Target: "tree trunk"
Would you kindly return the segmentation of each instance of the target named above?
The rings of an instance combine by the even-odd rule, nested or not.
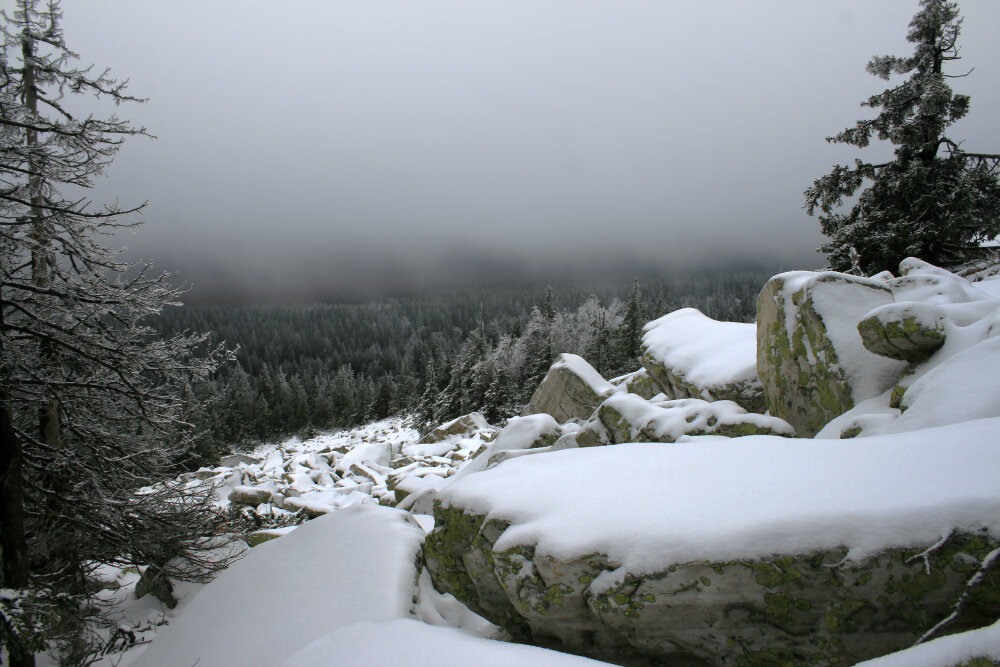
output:
[[[29,128],[25,134],[25,144],[27,148],[32,227],[31,236],[35,246],[32,251],[32,278],[35,286],[44,289],[49,287],[52,280],[53,258],[49,248],[50,234],[46,227],[44,209],[43,182],[41,170],[36,152],[38,148],[38,132]],[[23,103],[33,116],[38,112],[37,92],[33,62],[34,42],[26,27],[22,36],[21,45],[24,65],[23,78]],[[39,437],[45,443],[55,445],[59,444],[61,427],[58,400],[52,396],[39,410]],[[41,345],[42,359],[52,356],[51,346],[44,341]]]

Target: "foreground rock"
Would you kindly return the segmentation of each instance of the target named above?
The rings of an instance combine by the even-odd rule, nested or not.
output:
[[[565,353],[559,355],[534,393],[523,413],[525,415],[544,413],[551,415],[556,421],[562,423],[572,419],[587,419],[601,401],[614,392],[614,387],[579,355]]]
[[[259,545],[221,574],[188,603],[183,613],[162,628],[148,648],[131,664],[136,666],[209,665],[216,667],[236,667],[277,665],[302,647],[343,625],[369,620],[384,620],[409,616],[417,588],[416,564],[423,532],[412,518],[400,511],[372,506],[354,506],[304,524],[284,537]]]
[[[1000,425],[1000,418],[923,432],[830,443],[761,436],[673,445],[635,444],[554,452],[510,462],[443,487],[435,509],[435,528],[425,541],[424,556],[439,591],[449,592],[520,639],[627,664],[733,665],[846,665],[907,647],[956,610],[955,601],[965,594],[965,604],[940,634],[986,625],[1000,614],[1000,490],[995,483],[1000,449],[981,446]]]
[[[756,340],[755,325],[716,321],[691,308],[686,308],[668,314],[646,325],[642,346],[642,363],[648,374],[663,390],[669,398],[696,398],[708,401],[727,400],[735,402],[749,412],[763,413],[765,409],[762,386],[757,376]],[[638,392],[650,390],[640,386]]]
[[[786,420],[802,435],[814,435],[831,419],[851,409],[858,402],[878,395],[892,387],[905,367],[905,363],[874,354],[864,347],[856,326],[871,310],[893,302],[892,290],[881,281],[832,272],[790,272],[775,276],[764,287],[757,301],[757,367],[769,413]]]
[[[778,418],[750,413],[731,401],[708,402],[698,399],[647,401],[634,394],[616,394],[604,402],[576,436],[576,442],[583,446],[615,444],[631,442],[654,442],[671,443],[687,435],[719,435],[729,437],[749,435],[794,435],[794,431],[788,423]]]

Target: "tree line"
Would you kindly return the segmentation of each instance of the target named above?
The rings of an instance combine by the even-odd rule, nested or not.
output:
[[[396,414],[415,413],[424,427],[473,410],[483,411],[489,419],[500,420],[520,410],[558,352],[579,353],[608,377],[636,369],[641,326],[647,321],[679,307],[693,306],[720,320],[752,321],[756,295],[770,273],[762,270],[690,272],[669,278],[647,275],[630,283],[620,280],[599,286],[601,297],[576,286],[514,285],[438,290],[366,301],[305,306],[223,306],[168,309],[153,322],[164,336],[191,330],[213,331],[213,341],[238,348],[236,363],[218,369],[211,377],[182,386],[182,393],[200,433],[191,464],[210,463],[228,448],[331,428],[352,426]]]

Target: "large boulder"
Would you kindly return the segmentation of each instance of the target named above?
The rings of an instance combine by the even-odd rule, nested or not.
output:
[[[683,308],[646,324],[641,348],[642,364],[651,378],[662,387],[669,398],[698,398],[708,401],[729,400],[737,403],[750,412],[764,412],[764,403],[762,389],[756,370],[756,334],[754,324],[715,321],[693,308]]]
[[[791,436],[795,432],[788,423],[778,418],[748,412],[732,401],[707,402],[700,399],[680,399],[649,402],[634,394],[616,394],[605,401],[577,434],[576,441],[582,446],[602,445],[632,442],[656,442],[671,443],[686,435],[718,435],[730,437],[760,434]]]
[[[790,272],[776,275],[765,285],[757,300],[757,368],[769,412],[791,423],[800,435],[814,435],[830,420],[852,408],[858,402],[878,395],[892,387],[907,365],[903,362],[875,354],[866,349],[856,326],[870,311],[893,302],[893,293],[885,282],[834,272]]]
[[[614,387],[580,356],[574,354],[564,353],[559,355],[534,393],[522,415],[545,413],[550,415],[560,423],[573,419],[587,419],[602,400],[614,392]]]
[[[435,529],[426,537],[423,554],[438,590],[452,594],[521,641],[539,643],[625,664],[734,665],[847,665],[909,646],[954,613],[935,635],[987,625],[1000,615],[1000,488],[995,483],[1000,451],[981,445],[1000,424],[994,419],[942,428],[921,437],[905,434],[845,441],[832,448],[828,442],[756,436],[671,445],[631,444],[547,453],[470,475],[442,488],[435,507]]]

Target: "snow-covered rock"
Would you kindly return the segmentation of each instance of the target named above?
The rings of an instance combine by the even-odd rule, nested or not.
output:
[[[237,486],[228,494],[228,500],[232,503],[245,505],[256,506],[269,501],[273,492],[270,488],[264,487]]]
[[[709,401],[729,400],[737,403],[750,412],[764,412],[764,405],[761,385],[757,376],[756,341],[755,325],[716,321],[692,308],[684,308],[668,314],[645,325],[642,346],[642,363],[647,372],[663,389],[669,398],[697,398]]]
[[[481,413],[474,412],[469,414],[456,418],[434,429],[419,441],[423,444],[440,442],[451,436],[465,436],[470,435],[477,431],[487,431],[494,430]]]
[[[417,584],[416,562],[424,532],[404,511],[357,505],[308,522],[282,538],[259,545],[197,593],[182,613],[161,629],[147,649],[131,664],[135,667],[175,667],[179,665],[211,665],[215,667],[273,667],[312,642],[340,627],[364,621],[386,621],[409,616]]]
[[[866,316],[858,325],[858,330],[865,348],[876,354],[894,359],[912,362],[924,360],[940,348],[945,343],[944,324],[944,316],[940,307],[930,304],[915,302],[891,303],[877,308]]]
[[[562,433],[562,428],[552,415],[545,413],[541,413],[511,418],[494,441],[481,453],[458,472],[456,476],[463,476],[486,469],[496,464],[496,457],[502,453],[507,452],[546,448],[555,443]]]
[[[864,347],[856,325],[873,309],[893,302],[893,293],[884,281],[831,272],[800,272],[781,273],[770,280],[759,295],[757,305],[757,369],[762,383],[769,413],[785,419],[802,435],[814,435],[828,422],[863,400],[876,396],[893,386],[905,367],[906,363],[874,354]]]
[[[522,415],[548,413],[560,423],[573,419],[587,419],[600,402],[614,391],[614,387],[580,356],[566,353],[559,355],[534,393]]]
[[[898,320],[900,314],[911,314],[928,334],[921,334],[921,338],[937,339],[936,348],[927,355],[913,357],[905,372],[891,390],[862,402],[832,421],[819,433],[819,437],[832,438],[916,430],[1000,415],[1000,376],[994,370],[1000,366],[1000,280],[994,277],[975,283],[918,260],[908,259],[900,265],[907,275],[885,281],[893,290],[897,302],[873,310],[865,316],[863,323],[872,319]]]
[[[709,402],[699,399],[686,399],[647,401],[634,394],[616,394],[605,400],[576,436],[576,442],[583,446],[614,444],[633,442],[651,442],[672,443],[686,435],[718,435],[730,437],[759,434],[768,434],[790,436],[795,432],[788,423],[778,418],[748,412],[732,401]]]
[[[1000,541],[1000,446],[996,446],[1000,417],[912,433],[847,440],[832,448],[827,441],[755,436],[732,439],[710,438],[669,446],[632,444],[555,452],[512,461],[478,474],[457,477],[438,492],[434,529],[425,542],[424,555],[439,590],[451,593],[519,638],[556,637],[572,650],[598,657],[644,656],[657,660],[684,659],[718,665],[763,658],[848,664],[905,647],[951,612],[953,603]],[[971,587],[983,605],[975,613],[1000,615],[1000,585],[992,574]]]

